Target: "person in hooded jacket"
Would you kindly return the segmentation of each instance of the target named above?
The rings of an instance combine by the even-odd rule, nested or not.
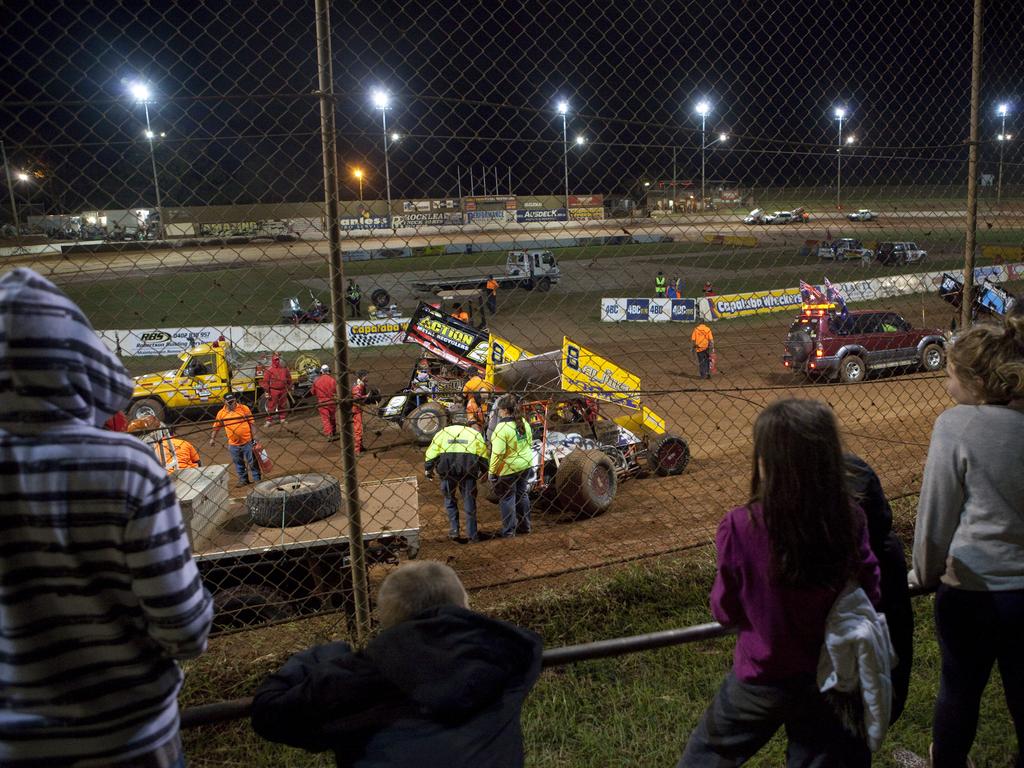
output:
[[[275,413],[281,425],[286,422],[288,407],[288,396],[293,386],[291,372],[283,362],[279,353],[275,352],[272,357],[271,364],[265,371],[263,376],[262,385],[267,394],[267,418],[266,425],[271,427]]]
[[[522,704],[541,672],[542,639],[534,632],[470,611],[465,591],[453,569],[439,562],[419,561],[405,564],[383,580],[377,602],[382,631],[361,652],[340,641],[314,647],[294,655],[256,691],[251,712],[253,730],[266,739],[315,752],[333,750],[338,768],[443,766],[449,768],[515,768],[525,763],[520,719]]]
[[[852,497],[864,512],[867,522],[870,547],[879,563],[881,599],[877,610],[885,615],[891,643],[898,657],[891,673],[893,691],[890,723],[895,723],[904,709],[908,695],[913,657],[914,615],[906,576],[907,564],[902,540],[892,531],[892,510],[876,473],[864,460],[852,453],[845,453],[848,486]]]
[[[97,336],[85,315],[55,285],[31,270],[18,268],[0,278],[0,506],[0,654],[0,764],[6,768],[83,765],[123,768],[139,766],[183,766],[177,698],[183,677],[175,660],[196,657],[204,651],[214,608],[195,565],[172,481],[151,448],[130,434],[103,430],[104,421],[129,404],[134,384],[121,363]]]

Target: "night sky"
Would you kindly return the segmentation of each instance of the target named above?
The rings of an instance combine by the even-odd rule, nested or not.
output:
[[[391,151],[393,198],[455,194],[458,166],[468,195],[468,171],[488,170],[488,192],[497,167],[501,193],[507,192],[509,169],[518,194],[562,194],[562,129],[555,103],[569,101],[568,136],[585,135],[588,145],[569,148],[571,192],[636,193],[641,181],[671,178],[673,147],[677,147],[678,179],[700,178],[700,122],[693,109],[702,97],[711,102],[707,140],[726,130],[731,138],[707,151],[708,179],[732,179],[746,186],[833,184],[837,128],[832,109],[842,103],[850,113],[843,130],[858,140],[844,155],[844,184],[965,184],[971,51],[971,3],[964,0],[910,2],[655,2],[337,2],[332,12],[337,119],[344,197],[355,198],[351,167],[367,169],[366,197],[384,196],[380,112],[371,108],[369,90],[382,86],[393,94],[388,126],[404,136]],[[11,167],[37,170],[44,176],[18,188],[31,211],[153,205],[143,109],[128,96],[126,84],[141,77],[153,86],[152,129],[168,134],[155,145],[165,205],[321,200],[319,118],[313,1],[132,4],[34,2],[7,6],[0,56],[5,91],[0,110]],[[986,2],[982,100],[983,168],[995,168],[998,103],[1012,105],[1006,132],[1017,133],[1023,122],[1024,2]],[[1014,142],[1007,144],[1008,178],[1024,173]]]

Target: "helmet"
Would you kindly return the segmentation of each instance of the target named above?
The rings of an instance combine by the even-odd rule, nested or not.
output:
[[[323,364],[320,369],[321,373],[330,373],[330,369],[329,365],[325,364]]]

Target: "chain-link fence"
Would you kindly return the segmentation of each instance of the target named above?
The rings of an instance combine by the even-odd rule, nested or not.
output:
[[[34,267],[75,299],[138,381],[126,418],[174,472],[196,556],[226,628],[354,606],[353,587],[376,583],[397,560],[418,556],[449,561],[474,590],[669,553],[711,541],[722,513],[748,496],[752,421],[767,402],[786,396],[825,399],[840,419],[847,448],[873,464],[891,496],[917,490],[933,418],[947,406],[942,368],[964,273],[969,180],[972,20],[970,5],[952,2],[870,8],[831,2],[771,8],[745,3],[672,4],[571,2],[529,10],[517,3],[339,4],[332,10],[333,79],[317,63],[317,8],[310,3],[148,4],[135,8],[59,2],[11,7],[3,35],[3,148],[10,207],[0,265]],[[1024,270],[1019,74],[1024,7],[1000,2],[986,10],[977,127],[977,312],[999,315]],[[478,531],[447,514],[441,484],[423,476],[426,445],[447,424],[478,426],[494,486],[483,472],[476,500]],[[494,503],[518,468],[506,430],[495,439],[496,395],[518,394],[533,440],[526,481],[532,516]],[[435,475],[476,461],[447,457],[433,465]],[[474,496],[446,480],[460,509]],[[321,104],[336,127],[323,143]],[[346,483],[344,444],[358,452]],[[351,419],[352,440],[335,441]]]

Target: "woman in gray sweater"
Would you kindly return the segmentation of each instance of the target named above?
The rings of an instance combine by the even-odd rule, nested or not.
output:
[[[923,478],[915,534],[910,584],[938,588],[935,605],[936,626],[942,659],[941,678],[933,725],[933,766],[966,766],[978,723],[981,697],[994,664],[998,664],[1020,748],[1024,743],[1024,654],[1020,651],[1024,630],[1024,316],[1007,317],[1003,325],[976,325],[962,334],[949,350],[947,390],[957,405],[941,414],[935,423]],[[1018,754],[1017,767],[1024,766],[1024,759]]]

